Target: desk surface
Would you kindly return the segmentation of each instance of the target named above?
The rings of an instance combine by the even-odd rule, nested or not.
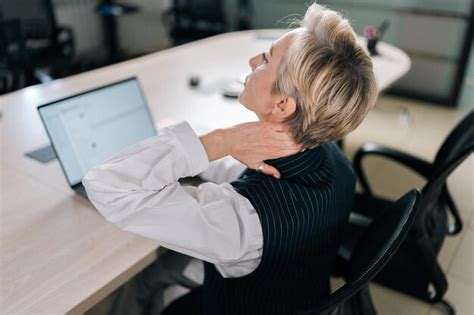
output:
[[[255,115],[243,108],[236,100],[223,98],[218,92],[189,89],[188,82],[190,75],[201,76],[202,85],[209,87],[223,81],[239,77],[249,72],[247,58],[268,48],[282,30],[260,30],[225,34],[163,51],[39,86],[34,86],[0,97],[0,135],[1,167],[0,198],[1,202],[0,223],[0,277],[1,281],[0,306],[1,313],[82,313],[117,288],[156,258],[156,242],[121,231],[105,221],[87,201],[76,195],[69,188],[57,160],[43,164],[25,157],[23,153],[49,144],[48,139],[36,110],[37,105],[132,76],[138,77],[155,121],[159,127],[181,120],[187,120],[198,132],[256,119]],[[382,43],[379,48],[383,55],[374,58],[374,66],[379,85],[383,89],[407,72],[410,66],[410,59],[398,48]]]

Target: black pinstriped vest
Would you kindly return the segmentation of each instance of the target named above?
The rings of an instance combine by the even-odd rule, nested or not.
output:
[[[279,314],[297,314],[313,306],[322,298],[329,294],[329,278],[332,271],[340,242],[341,233],[347,223],[355,189],[355,177],[350,163],[333,143],[328,143],[289,157],[268,161],[268,164],[278,167],[283,179],[277,180],[248,169],[235,181],[231,183],[237,192],[249,199],[259,215],[263,233],[263,254],[261,262],[255,271],[244,277],[227,279],[223,278],[212,264],[205,263],[205,279],[203,289],[203,314],[225,315],[230,314],[250,315]]]

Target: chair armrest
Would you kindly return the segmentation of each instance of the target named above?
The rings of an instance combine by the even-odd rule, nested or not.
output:
[[[367,143],[360,148],[356,153],[353,160],[355,171],[366,194],[370,196],[373,195],[362,168],[362,159],[367,156],[371,155],[380,156],[393,160],[408,167],[422,176],[427,179],[431,176],[432,170],[432,164],[424,160],[397,150],[389,148],[373,143]]]

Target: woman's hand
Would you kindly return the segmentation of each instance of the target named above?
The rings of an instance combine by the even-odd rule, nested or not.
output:
[[[224,129],[224,141],[228,154],[232,156],[250,168],[261,171],[265,174],[280,178],[280,173],[276,168],[263,162],[265,160],[289,156],[297,153],[302,150],[302,146],[294,143],[292,136],[286,126],[282,123],[264,122],[252,122],[237,125],[233,127]]]

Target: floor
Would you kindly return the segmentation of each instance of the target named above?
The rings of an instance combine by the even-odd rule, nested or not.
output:
[[[446,136],[466,111],[455,110],[421,102],[417,102],[401,98],[384,96],[378,102],[361,126],[345,139],[345,150],[350,158],[360,146],[368,141],[375,142],[399,149],[430,161],[434,159],[436,152]],[[474,162],[474,156],[472,155],[448,178],[448,187],[464,219],[464,230],[456,236],[446,238],[438,259],[448,278],[449,287],[446,297],[454,306],[458,315],[474,315]],[[379,158],[369,158],[364,164],[371,186],[376,188],[375,193],[382,196],[397,198],[412,187],[422,187],[424,181],[403,167]],[[435,307],[405,295],[372,283],[370,289],[377,311],[383,315],[436,315],[445,313]],[[98,315],[105,314],[110,300],[106,299],[85,314],[90,315]],[[334,287],[341,286],[340,282],[336,279],[333,283]]]

